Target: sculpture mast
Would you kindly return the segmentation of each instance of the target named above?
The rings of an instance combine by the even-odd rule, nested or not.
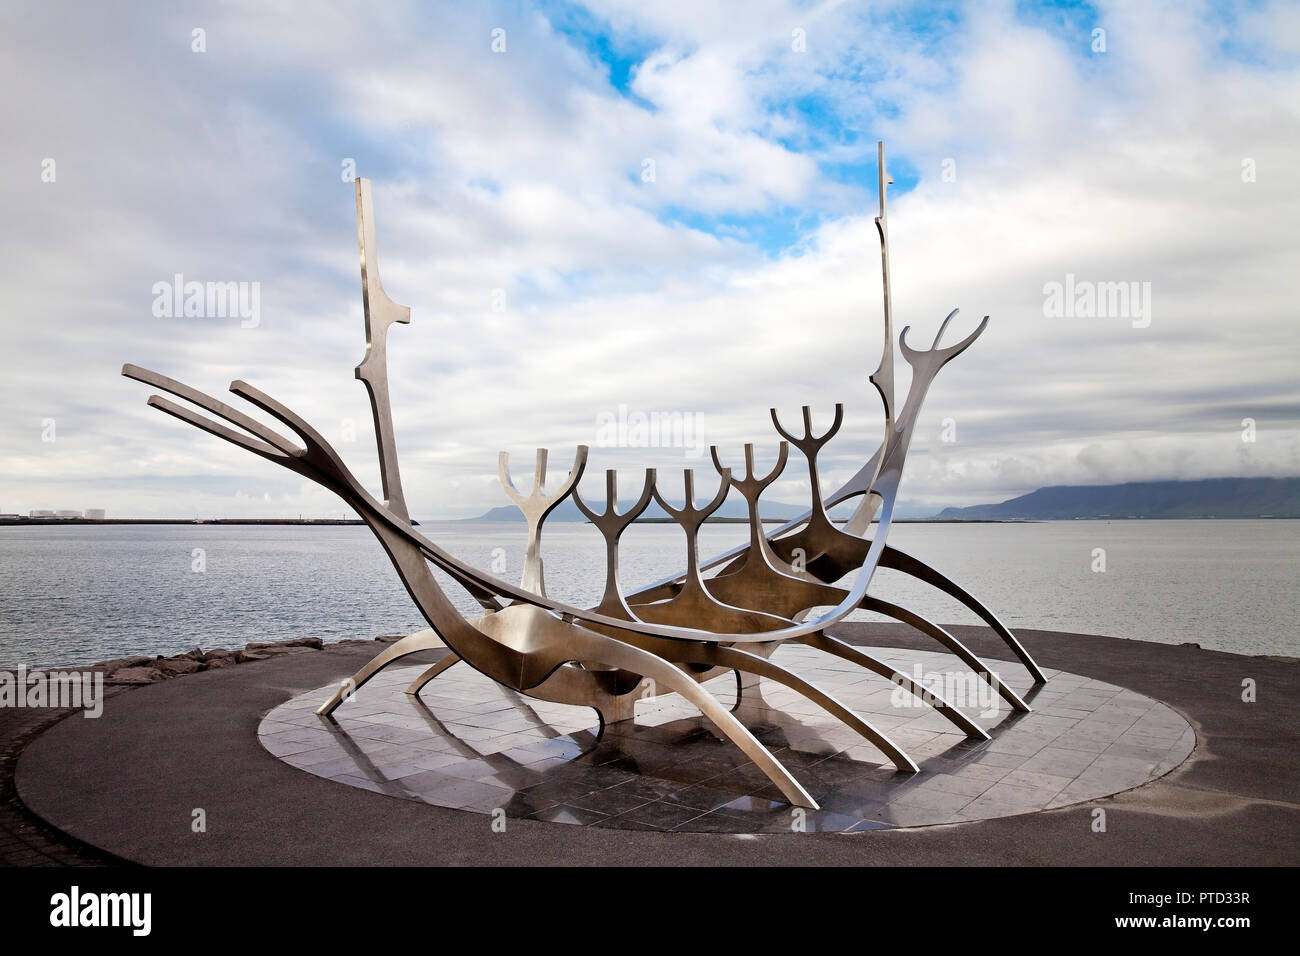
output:
[[[879,368],[869,377],[871,382],[881,395],[885,411],[887,435],[894,422],[894,386],[892,312],[888,247],[888,236],[886,187],[893,182],[886,169],[884,141],[878,141],[878,174],[879,214],[874,220],[879,234],[881,253],[884,319],[884,344]]]
[[[358,177],[355,181],[363,299],[367,347],[365,358],[355,371],[356,377],[364,382],[370,395],[378,449],[383,495],[388,509],[405,522],[409,517],[401,483],[392,422],[386,363],[386,337],[389,326],[394,323],[410,323],[410,308],[396,304],[384,291],[378,271],[370,180]]]
[[[875,472],[865,486],[868,490],[843,528],[846,533],[859,536],[864,535],[874,519],[881,497],[870,492],[883,466],[895,432],[894,406],[895,402],[893,354],[892,309],[888,248],[887,186],[893,182],[887,171],[883,141],[878,141],[878,176],[879,214],[874,220],[879,234],[881,253],[884,330],[884,341],[879,368],[868,377],[882,398],[885,420],[884,435],[878,455],[875,459]]]

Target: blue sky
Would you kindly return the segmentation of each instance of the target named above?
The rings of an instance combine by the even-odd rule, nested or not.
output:
[[[414,314],[389,340],[394,414],[406,485],[417,517],[457,517],[501,504],[495,452],[547,445],[558,462],[576,443],[594,444],[599,416],[619,407],[693,415],[729,459],[754,440],[762,462],[776,455],[766,409],[848,406],[844,432],[828,450],[828,485],[850,475],[878,442],[879,406],[866,379],[880,356],[880,276],[875,232],[877,140],[888,143],[896,320],[925,336],[955,306],[964,331],[988,313],[990,331],[934,385],[901,493],[913,513],[1007,498],[1049,484],[1300,473],[1300,340],[1295,323],[1300,116],[1300,14],[1284,3],[723,3],[596,0],[586,3],[196,5],[6,6],[0,99],[10,134],[0,156],[10,229],[0,233],[5,354],[20,357],[0,385],[0,512],[100,506],[119,516],[336,514],[329,495],[144,408],[145,391],[117,376],[123,361],[149,366],[215,394],[243,377],[291,405],[336,441],[359,475],[378,486],[364,389],[351,377],[363,346],[350,163],[374,183],[381,269],[388,292]],[[194,281],[258,283],[260,319],[156,316],[152,286],[179,273]],[[1066,281],[1150,288],[1147,315],[1048,315],[1046,289]],[[709,467],[684,447],[596,447],[591,469]],[[809,493],[793,467],[770,494],[797,503]],[[1242,441],[1244,419],[1256,422],[1256,441]]]

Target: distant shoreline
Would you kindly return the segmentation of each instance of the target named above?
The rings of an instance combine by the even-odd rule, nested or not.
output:
[[[76,518],[21,518],[15,519],[0,519],[0,527],[11,526],[80,525],[84,526],[124,524],[129,525],[317,525],[333,526],[366,524],[360,519],[277,519],[231,518],[195,519],[169,518],[154,519],[148,518],[110,518],[98,519]],[[419,521],[412,521],[415,526]]]
[[[362,526],[366,523],[360,519],[221,518],[201,519],[167,518],[39,518],[0,519],[0,527],[132,525],[293,526]],[[893,520],[892,524],[1025,524],[1079,521],[1110,522],[1114,521],[1233,520],[1300,520],[1290,515],[1257,515],[1224,517],[1210,516],[1177,517],[1113,516],[1082,516],[1070,518],[901,518]],[[479,523],[486,524],[524,522],[521,518],[495,521],[478,518],[454,519],[430,519],[430,523]],[[705,523],[730,524],[748,524],[748,519],[741,517],[710,517]],[[663,517],[636,518],[638,524],[676,524],[675,519]],[[796,519],[782,518],[763,518],[764,525],[782,525]],[[559,524],[590,524],[585,521],[560,521]],[[831,519],[836,524],[845,524],[848,519]],[[418,526],[422,523],[414,519],[411,524]]]
[[[0,526],[40,526],[63,525],[87,526],[102,525],[186,525],[353,526],[366,524],[360,519],[277,519],[231,518],[196,519],[170,518],[112,518],[98,519],[76,518],[39,518],[21,517],[17,519],[0,519]],[[990,523],[1035,523],[1026,519],[961,519],[905,518],[895,519],[893,523],[981,524]],[[741,517],[711,517],[704,520],[709,523],[732,524],[748,524],[748,519]],[[668,517],[635,518],[635,523],[656,524],[676,524],[675,519]],[[480,518],[463,519],[442,519],[447,523],[471,522],[482,523],[500,523]],[[795,520],[786,518],[763,518],[761,523],[779,525]],[[590,524],[585,520],[581,522],[567,521],[558,522],[564,524]],[[844,524],[848,519],[831,519],[835,524]],[[418,526],[421,522],[412,520],[412,524]],[[523,521],[522,517],[513,520]]]
[[[892,520],[894,524],[909,523],[938,523],[942,524],[959,523],[967,524],[1002,523],[1037,523],[1030,519],[948,519],[926,518],[904,518]],[[705,519],[706,523],[739,524],[748,524],[750,519],[742,517],[711,517]],[[676,524],[676,519],[669,517],[636,518],[635,523],[656,524]],[[786,524],[799,519],[783,518],[761,518],[762,524]],[[831,518],[833,524],[845,524],[849,519]],[[467,519],[473,521],[478,519]]]

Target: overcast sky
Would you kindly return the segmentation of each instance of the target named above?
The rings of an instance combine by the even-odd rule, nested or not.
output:
[[[496,452],[509,449],[521,473],[542,444],[562,472],[579,442],[593,445],[587,493],[601,495],[600,469],[657,466],[679,487],[682,466],[712,467],[683,447],[621,448],[598,443],[601,415],[681,412],[732,460],[753,440],[761,463],[775,457],[770,405],[795,422],[804,403],[822,424],[843,401],[847,419],[823,466],[828,487],[850,475],[879,442],[880,405],[867,379],[880,357],[882,319],[876,213],[876,140],[886,140],[893,177],[890,210],[895,319],[925,345],[953,307],[955,338],[990,314],[987,334],[937,378],[919,425],[900,497],[914,513],[1004,499],[1046,485],[1239,475],[1300,475],[1300,16],[1296,4],[1094,3],[889,4],[648,2],[417,4],[226,3],[179,12],[172,4],[8,3],[0,13],[1,323],[6,371],[0,382],[0,512],[100,507],[113,516],[340,516],[344,507],[316,486],[146,407],[149,389],[118,375],[124,361],[150,367],[218,396],[241,377],[292,407],[330,437],[366,484],[379,485],[365,388],[352,375],[365,350],[350,160],[374,185],[380,267],[388,293],[414,316],[389,334],[393,412],[410,512],[419,517],[464,517],[507,502],[496,480]],[[186,281],[258,283],[257,327],[232,316],[157,316],[155,287],[181,273]],[[1045,287],[1133,282],[1151,298],[1125,315],[1050,315]],[[770,497],[802,504],[808,494],[798,453]]]

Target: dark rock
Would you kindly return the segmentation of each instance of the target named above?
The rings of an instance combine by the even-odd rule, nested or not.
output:
[[[280,646],[289,647],[306,647],[314,649],[323,649],[324,643],[322,639],[317,637],[305,637],[301,638],[280,642]]]
[[[180,656],[189,660],[200,661],[204,660],[206,653],[197,647],[195,649]]]
[[[314,650],[314,648],[303,646],[272,646],[257,652],[258,654],[273,657],[289,655],[299,653],[306,653]]]
[[[388,643],[393,643],[401,639],[406,635],[382,635],[374,638],[375,642]]]
[[[196,672],[202,669],[202,663],[183,657],[175,659],[159,661],[153,666],[167,676],[177,676]]]
[[[151,667],[141,667],[137,666],[118,669],[111,673],[109,680],[118,683],[130,683],[135,684],[150,683],[164,679],[163,673],[158,669]]]
[[[153,658],[145,656],[132,656],[127,658],[112,659],[93,665],[92,669],[101,670],[110,674],[120,669],[141,667],[153,664]]]
[[[262,651],[236,651],[234,657],[238,663],[263,660],[269,659],[270,656]]]
[[[204,670],[212,670],[234,665],[238,662],[232,654],[224,657],[212,658],[204,662]]]
[[[209,651],[204,655],[203,660],[209,664],[216,660],[231,659],[234,657],[234,652],[226,649],[214,649]]]
[[[245,645],[245,650],[252,651],[259,651],[274,646],[272,642],[250,642]]]

